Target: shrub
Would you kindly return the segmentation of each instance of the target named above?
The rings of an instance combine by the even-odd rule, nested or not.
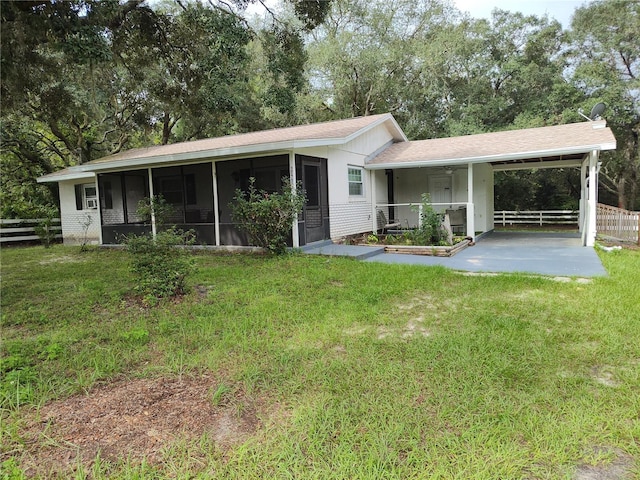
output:
[[[55,240],[57,233],[57,229],[54,229],[53,224],[53,220],[58,214],[57,210],[53,208],[41,207],[34,210],[37,216],[42,217],[42,219],[34,228],[35,234],[39,237],[42,244],[45,248],[49,248]]]
[[[172,227],[156,234],[155,238],[150,234],[128,236],[125,241],[127,249],[131,256],[131,269],[137,279],[136,291],[148,299],[168,297],[181,295],[186,292],[186,279],[195,269],[195,262],[189,250],[183,247],[193,245],[195,239],[192,231],[185,232],[174,227]]]
[[[432,206],[429,194],[423,193],[421,199],[420,224],[419,228],[410,233],[411,241],[417,245],[448,245],[447,234],[442,222],[442,215],[437,213]]]
[[[159,298],[183,295],[186,291],[186,278],[195,271],[195,262],[188,248],[195,243],[195,235],[193,231],[183,231],[173,226],[167,229],[157,232],[155,236],[148,234],[127,236],[124,242],[131,257],[131,269],[137,279],[135,290],[150,302]],[[141,200],[138,205],[137,215],[148,220],[154,214],[156,227],[160,227],[171,214],[173,208],[160,196]]]
[[[250,179],[248,193],[237,188],[234,200],[230,205],[233,221],[238,224],[238,227],[248,235],[251,242],[256,246],[262,247],[275,254],[283,254],[286,250],[288,237],[291,232],[293,223],[302,209],[306,200],[300,181],[294,189],[288,177],[282,177],[283,186],[281,192],[270,193],[263,190],[255,189],[255,178]]]

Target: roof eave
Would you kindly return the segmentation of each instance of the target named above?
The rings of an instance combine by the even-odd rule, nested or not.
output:
[[[499,161],[521,160],[533,158],[556,157],[566,155],[572,155],[582,153],[588,153],[594,150],[602,151],[605,150],[615,150],[616,142],[593,145],[587,145],[576,147],[546,150],[532,151],[505,155],[499,154],[474,157],[464,157],[443,159],[425,160],[420,160],[408,162],[382,163],[375,163],[366,165],[365,169],[372,170],[395,169],[429,167],[434,167],[474,163],[489,163]]]
[[[59,174],[53,173],[36,178],[37,183],[53,183],[62,181],[77,180],[87,180],[95,178],[95,174],[91,172],[76,171]],[[76,167],[70,167],[75,169]]]
[[[213,149],[175,154],[162,155],[93,163],[80,166],[81,170],[94,172],[108,170],[118,170],[123,168],[150,167],[166,164],[177,163],[183,163],[193,161],[211,159],[211,160],[233,158],[243,155],[263,153],[271,153],[303,148],[308,148],[339,145],[347,142],[344,138],[330,138],[323,139],[297,140],[245,146]]]

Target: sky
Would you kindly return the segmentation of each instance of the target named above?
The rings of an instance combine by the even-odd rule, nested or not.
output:
[[[570,20],[573,13],[577,8],[586,4],[591,3],[587,0],[453,0],[459,10],[468,12],[472,17],[479,18],[489,18],[492,10],[498,8],[514,12],[518,11],[526,15],[533,14],[540,16],[547,14],[550,18],[554,18],[560,22],[565,29],[570,26]]]

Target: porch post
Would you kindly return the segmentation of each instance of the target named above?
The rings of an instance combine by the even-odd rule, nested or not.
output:
[[[215,242],[216,246],[220,246],[220,236],[219,213],[219,203],[218,194],[217,183],[216,162],[214,160],[212,163],[213,191],[213,198],[214,220]]]
[[[151,205],[153,206],[154,195],[153,184],[152,168],[149,166],[148,171],[149,194]],[[155,239],[157,232],[156,221],[154,208],[151,209],[151,219],[152,235]]]
[[[467,188],[468,192],[467,209],[467,236],[471,237],[472,241],[475,241],[475,220],[474,205],[473,194],[474,196],[473,182],[474,178],[473,163],[468,163]]]
[[[295,155],[293,151],[289,151],[289,164],[290,180],[291,184],[292,192],[296,192],[297,177],[296,176],[296,168]],[[298,218],[296,218],[293,223],[292,228],[292,244],[293,248],[300,248],[299,237]]]
[[[98,200],[98,219],[99,227],[98,231],[99,235],[99,239],[98,240],[100,245],[104,244],[103,243],[102,222],[102,210],[101,193],[99,187],[99,183],[98,174],[95,174],[96,195]]]
[[[377,212],[376,205],[377,207],[376,182],[375,178],[376,170],[369,170],[370,174],[369,176],[370,180],[371,202],[372,200],[371,209],[372,232],[376,233],[378,229],[377,222]]]
[[[597,174],[598,150],[593,150],[589,157],[589,174],[588,197],[588,213],[586,242],[586,246],[594,246],[595,244],[596,232],[597,196],[598,179]]]

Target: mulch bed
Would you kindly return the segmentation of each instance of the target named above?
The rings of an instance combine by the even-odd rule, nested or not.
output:
[[[223,451],[246,440],[260,428],[263,409],[239,388],[230,390],[218,404],[212,401],[214,393],[220,384],[220,379],[209,374],[193,377],[120,380],[94,389],[86,395],[78,395],[48,404],[28,415],[19,433],[22,440],[12,451],[6,448],[3,460],[12,455],[29,476],[69,475],[81,463],[88,469],[98,454],[102,460],[115,461],[125,458],[135,462],[143,459],[149,464],[162,462],[162,451],[179,440],[196,441],[205,434]]]

